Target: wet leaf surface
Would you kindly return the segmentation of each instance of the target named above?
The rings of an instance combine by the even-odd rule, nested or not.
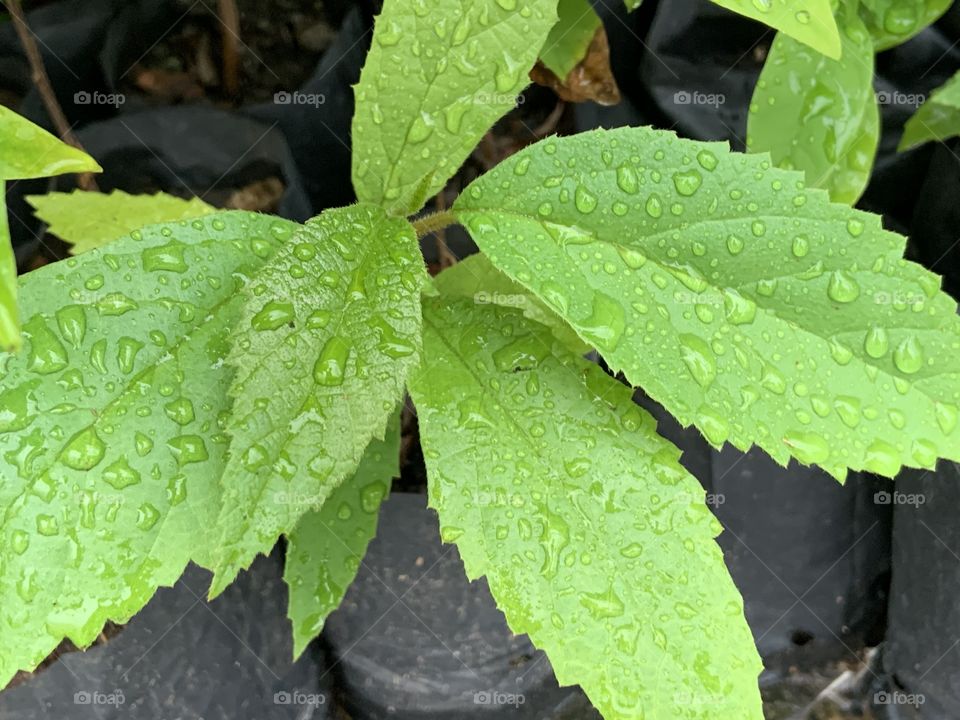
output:
[[[0,487],[0,686],[19,669],[31,670],[66,637],[82,648],[92,642],[108,619],[123,623],[141,609],[160,585],[173,585],[190,559],[210,568],[217,539],[216,523],[227,440],[221,423],[229,408],[227,392],[231,374],[223,371],[229,327],[239,316],[243,301],[238,289],[293,232],[293,222],[241,212],[225,212],[194,221],[148,227],[106,248],[45,267],[20,278],[26,347],[19,355],[0,354],[0,452],[4,480]]]
[[[411,214],[419,209],[448,182],[493,123],[515,106],[517,95],[529,83],[527,75],[556,19],[556,0],[424,0],[415,4],[389,3],[376,21],[373,42],[356,89],[356,110],[353,120],[353,183],[359,200],[381,205],[394,214]]]
[[[231,336],[232,349],[227,361],[237,371],[229,389],[234,402],[227,430],[231,437],[228,463],[223,475],[224,498],[219,524],[224,532],[211,595],[219,594],[259,553],[268,553],[280,535],[294,530],[305,511],[321,507],[333,491],[353,473],[371,439],[382,438],[388,418],[403,394],[406,374],[419,360],[421,323],[420,292],[427,279],[414,230],[406,220],[388,217],[380,208],[363,204],[327,211],[306,223],[244,289],[243,309]]]
[[[312,640],[320,634],[327,616],[338,607],[358,572],[368,544],[376,534],[380,505],[390,492],[392,478],[399,476],[400,420],[398,412],[389,422],[384,440],[373,440],[366,449],[355,473],[336,488],[320,509],[306,512],[292,532],[288,534],[284,578],[289,590],[288,616],[293,628],[294,656],[298,657]]]
[[[428,471],[430,504],[439,512],[442,539],[457,544],[470,579],[486,575],[492,593],[514,633],[527,633],[535,645],[547,652],[560,684],[580,684],[605,718],[664,720],[701,717],[762,719],[757,679],[761,666],[737,593],[714,539],[721,528],[705,506],[703,488],[678,464],[679,450],[657,434],[653,418],[632,402],[630,389],[554,343],[549,328],[525,319],[518,310],[440,297],[424,304],[424,366],[410,378]]]
[[[792,457],[843,478],[848,468],[894,477],[902,465],[931,468],[939,457],[960,460],[960,359],[960,330],[955,301],[939,290],[941,278],[902,258],[905,238],[883,230],[879,217],[829,202],[825,191],[806,189],[799,174],[773,168],[765,156],[731,153],[725,144],[680,140],[669,132],[626,127],[543,141],[518,153],[468,187],[455,204],[456,213],[494,265],[537,294],[608,361],[686,425],[695,424],[715,447],[727,441],[743,451],[756,444],[783,465]]]
[[[853,205],[863,193],[869,179],[879,140],[879,110],[873,87],[874,51],[870,37],[859,17],[849,11],[839,15],[843,53],[839,60],[833,60],[781,33],[775,39],[751,100],[748,124],[747,148],[752,152],[769,152],[777,166],[805,172],[808,186],[826,188],[834,201]]]

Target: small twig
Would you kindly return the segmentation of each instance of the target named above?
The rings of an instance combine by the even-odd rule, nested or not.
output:
[[[445,226],[434,231],[436,249],[441,270],[452,266],[457,263],[457,258],[450,250],[446,242],[445,230]],[[441,213],[446,210],[445,196],[442,190],[436,197],[436,210]]]
[[[566,106],[562,100],[558,100],[557,104],[545,120],[538,127],[534,129],[532,134],[539,140],[544,138],[556,131],[558,125]]]
[[[36,39],[25,18],[20,0],[4,0],[9,13],[13,19],[15,30],[22,45],[30,67],[32,79],[36,86],[46,109],[58,133],[63,141],[79,150],[83,151],[83,147],[73,132],[52,88]],[[78,186],[85,190],[96,191],[97,186],[91,173],[80,173],[78,177]]]
[[[232,97],[238,94],[239,88],[238,55],[238,45],[240,33],[240,27],[239,12],[235,0],[218,0],[218,13],[222,26],[221,36],[222,45],[223,82],[226,93]]]

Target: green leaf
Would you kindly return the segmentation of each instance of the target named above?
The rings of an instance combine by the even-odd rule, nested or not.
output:
[[[514,107],[518,93],[529,83],[527,75],[556,20],[556,0],[500,0],[387,0],[381,15],[376,20],[373,42],[356,89],[356,109],[353,121],[353,181],[358,199],[383,206],[392,213],[406,215],[419,210],[427,199],[443,188],[494,122]]]
[[[936,21],[952,4],[953,0],[859,0],[860,13],[871,33],[877,51],[882,51],[903,43]]]
[[[643,0],[625,0],[625,5],[628,11],[633,11],[637,9],[641,6]]]
[[[308,222],[244,289],[243,311],[232,335],[233,349],[227,361],[237,369],[229,390],[235,401],[227,429],[231,437],[229,459],[223,478],[224,502],[219,525],[225,530],[210,595],[216,595],[260,553],[269,551],[280,534],[290,533],[309,506],[319,507],[355,469],[372,437],[382,438],[388,417],[403,394],[406,374],[419,360],[421,324],[420,293],[427,280],[414,229],[406,220],[388,217],[382,209],[366,204],[327,211]]]
[[[189,219],[213,213],[217,210],[198,198],[186,200],[163,193],[152,195],[131,195],[119,190],[106,194],[76,190],[71,193],[56,192],[43,195],[26,196],[28,201],[36,211],[36,216],[49,225],[49,231],[72,245],[71,253],[76,255],[105,245],[145,225]]]
[[[6,183],[0,179],[0,351],[16,352],[22,345],[19,317],[17,309],[17,273],[16,260],[11,241],[5,201]]]
[[[755,443],[784,465],[792,455],[803,463],[820,465],[841,479],[849,467],[893,477],[903,465],[932,468],[938,456],[960,460],[960,354],[960,326],[954,301],[939,290],[940,277],[902,259],[905,239],[882,229],[879,217],[829,202],[825,191],[805,189],[800,174],[771,167],[767,156],[731,153],[725,144],[681,140],[668,132],[626,127],[543,141],[516,154],[470,185],[453,207],[480,247],[497,267],[538,294],[599,350],[614,370],[621,370],[686,425],[695,424],[716,447],[726,440],[743,451]]]
[[[81,648],[94,640],[107,620],[125,622],[148,601],[158,586],[172,585],[190,559],[209,567],[219,534],[214,531],[219,505],[219,484],[227,442],[220,424],[229,407],[227,392],[230,374],[221,367],[227,352],[227,333],[242,308],[238,288],[297,226],[287,221],[244,212],[225,212],[192,222],[149,227],[113,245],[31,272],[20,279],[26,348],[18,355],[0,355],[0,507],[5,508],[0,520],[0,688],[20,669],[31,670],[67,636]]]
[[[0,106],[0,180],[40,178],[70,173],[101,172],[102,168],[87,154],[65,143],[8,108]]]
[[[557,9],[559,19],[550,32],[540,53],[540,61],[559,78],[564,79],[585,56],[597,30],[601,25],[601,21],[588,0],[560,0]]]
[[[957,73],[941,87],[934,91],[930,97],[907,122],[898,149],[902,151],[921,145],[931,140],[942,141],[960,135],[960,73]]]
[[[704,504],[702,487],[678,464],[679,450],[655,433],[655,420],[631,401],[631,391],[588,363],[552,344],[549,329],[526,320],[515,310],[442,298],[424,303],[424,366],[410,379],[428,471],[430,504],[439,512],[443,540],[457,544],[471,580],[486,574],[493,595],[515,633],[528,633],[534,644],[546,651],[561,685],[579,683],[605,718],[688,719],[707,717],[762,719],[757,677],[761,667],[736,589],[727,573],[720,550],[713,539],[721,529]]]
[[[73,172],[100,172],[100,166],[86,154],[66,144],[6,107],[0,105],[0,350],[15,351],[21,347],[20,325],[16,304],[16,263],[9,235],[5,197],[5,180],[27,179],[50,176]]]
[[[869,36],[861,20],[852,11],[841,15],[843,53],[841,60],[833,60],[780,33],[775,39],[754,93],[749,112],[747,145],[749,152],[769,152],[778,167],[805,171],[808,185],[827,189],[834,201],[852,205],[859,199],[869,179],[879,140],[879,111],[873,89],[874,50]]]
[[[713,0],[717,5],[758,21],[787,35],[829,57],[836,59],[841,57],[841,35],[835,22],[830,0]]]
[[[479,305],[498,305],[520,309],[526,317],[550,327],[556,339],[572,352],[583,355],[590,350],[590,346],[583,342],[567,323],[534,294],[492,265],[487,257],[482,254],[475,254],[446,269],[434,279],[435,288],[444,295],[468,298]]]
[[[399,475],[400,423],[399,412],[391,417],[384,441],[373,440],[367,448],[354,475],[342,483],[330,496],[319,510],[308,510],[301,518],[295,530],[287,535],[288,542],[284,579],[289,589],[288,615],[293,627],[294,657],[299,657],[311,640],[320,634],[327,616],[339,606],[348,588],[356,576],[368,544],[376,532],[380,505],[389,492],[391,479]]]

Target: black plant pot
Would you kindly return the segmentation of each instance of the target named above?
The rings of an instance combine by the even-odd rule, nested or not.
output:
[[[468,582],[456,547],[441,543],[436,512],[426,508],[426,496],[394,492],[382,507],[378,532],[341,607],[329,617],[323,635],[332,660],[341,701],[353,720],[472,720],[476,718],[510,718],[514,720],[584,720],[599,718],[579,688],[559,688],[546,655],[534,649],[526,636],[512,636],[484,581]]]
[[[66,653],[48,668],[0,694],[0,720],[125,720],[132,718],[159,720],[235,720],[246,718],[261,720],[320,720],[330,716],[330,682],[323,651],[316,642],[293,664],[291,631],[286,616],[286,586],[282,583],[282,555],[276,551],[271,557],[261,557],[225,593],[210,603],[204,600],[211,574],[192,565],[175,587],[163,589],[115,637],[83,653]]]
[[[894,507],[893,562],[889,627],[883,657],[884,670],[888,673],[889,685],[879,690],[872,699],[881,719],[916,718],[927,720],[953,720],[960,717],[960,604],[956,601],[960,580],[960,525],[957,521],[957,510],[960,506],[960,469],[953,463],[941,462],[936,472],[915,471],[903,474],[888,493]]]

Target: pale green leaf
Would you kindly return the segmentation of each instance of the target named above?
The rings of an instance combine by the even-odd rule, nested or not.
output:
[[[87,154],[65,143],[8,108],[0,105],[0,180],[8,180],[46,177],[70,173],[99,172],[103,169]]]
[[[439,512],[443,540],[457,544],[470,579],[486,575],[493,595],[514,633],[528,633],[535,645],[546,651],[560,684],[580,684],[607,720],[643,718],[650,720],[720,719],[761,720],[757,675],[762,669],[739,598],[714,539],[721,529],[704,504],[703,488],[678,464],[679,450],[655,433],[655,420],[631,401],[631,391],[590,364],[552,344],[549,329],[525,319],[515,310],[445,298],[426,302],[424,309],[424,366],[410,379],[428,471],[430,504]]]
[[[294,656],[298,657],[314,637],[320,634],[327,616],[339,606],[349,586],[356,576],[368,544],[376,532],[380,505],[389,492],[392,478],[399,475],[400,418],[398,412],[391,417],[384,441],[373,440],[366,450],[354,475],[343,482],[330,496],[319,510],[308,510],[301,518],[294,531],[287,535],[288,542],[284,578],[289,590],[288,615],[293,626]]]
[[[564,79],[579,62],[583,60],[597,31],[601,26],[601,21],[588,0],[559,0],[557,11],[560,18],[551,30],[540,53],[540,61],[559,78]]]
[[[632,11],[638,9],[641,5],[643,0],[625,0],[625,5],[628,11]]]
[[[94,160],[81,151],[69,146],[8,108],[0,105],[0,192],[5,190],[5,180],[27,179],[76,172],[98,172],[102,169]],[[16,302],[16,264],[9,234],[4,192],[0,196],[0,278],[0,350],[16,351],[21,345],[20,326]]]
[[[781,33],[775,39],[752,98],[748,122],[747,148],[752,152],[769,152],[777,166],[804,171],[809,186],[826,188],[834,201],[852,205],[859,199],[869,180],[879,140],[879,111],[873,88],[874,50],[868,33],[857,15],[849,11],[838,16],[842,29],[843,54],[839,60],[833,60]]]
[[[837,59],[841,56],[841,34],[838,30],[831,5],[831,0],[713,0],[716,4],[735,12],[758,21],[789,36],[829,57]]]
[[[371,438],[383,436],[387,420],[402,395],[407,371],[418,362],[421,324],[420,292],[427,279],[414,229],[405,219],[391,218],[374,205],[363,204],[328,211],[309,221],[245,288],[243,311],[232,337],[233,350],[227,361],[237,369],[229,390],[235,401],[227,429],[231,436],[229,460],[223,477],[224,499],[220,522],[224,534],[211,592],[215,596],[261,552],[269,552],[279,535],[291,532],[309,506],[320,507],[342,481],[353,473]]]
[[[56,192],[43,195],[28,196],[27,201],[36,209],[36,216],[47,224],[50,232],[73,246],[70,252],[76,255],[105,245],[126,235],[132,231],[149,224],[189,219],[213,213],[217,210],[198,198],[186,200],[163,193],[152,195],[131,195],[118,189],[108,194],[76,190],[71,193]]]
[[[20,355],[0,355],[0,507],[5,508],[0,520],[0,688],[20,669],[31,670],[67,637],[82,648],[94,640],[107,620],[125,622],[150,599],[157,587],[174,583],[190,559],[209,567],[219,534],[214,531],[219,505],[219,485],[227,443],[220,423],[228,408],[227,335],[242,306],[239,287],[297,226],[281,219],[242,212],[226,212],[192,222],[149,227],[109,247],[39,269],[20,278],[25,344]]]
[[[900,151],[921,145],[931,140],[942,141],[960,135],[960,72],[949,80],[941,87],[934,91],[930,97],[907,122],[899,146]]]
[[[356,108],[353,120],[353,181],[358,199],[380,205],[396,214],[411,214],[446,184],[491,126],[514,106],[518,94],[529,82],[527,75],[556,19],[556,0],[502,0],[386,0],[382,14],[377,18],[373,40],[356,91]]]
[[[860,13],[871,33],[877,51],[885,50],[900,44],[914,36],[937,20],[952,4],[953,0],[859,0]]]
[[[550,327],[555,337],[571,351],[581,355],[591,350],[569,325],[533,293],[493,266],[484,254],[475,254],[446,269],[434,279],[435,288],[444,295],[468,298],[480,306],[489,304],[518,308],[527,317]]]
[[[940,277],[902,259],[905,238],[883,230],[879,217],[830,203],[825,191],[805,189],[800,174],[771,167],[768,157],[730,152],[725,144],[680,140],[670,132],[641,128],[624,128],[544,141],[522,150],[470,185],[453,207],[480,247],[497,267],[538,294],[599,350],[612,368],[623,372],[686,425],[695,424],[717,447],[726,440],[743,451],[756,444],[783,464],[792,456],[843,477],[848,467],[894,476],[902,465],[932,468],[938,456],[960,461],[960,326],[954,301],[939,290]]]

